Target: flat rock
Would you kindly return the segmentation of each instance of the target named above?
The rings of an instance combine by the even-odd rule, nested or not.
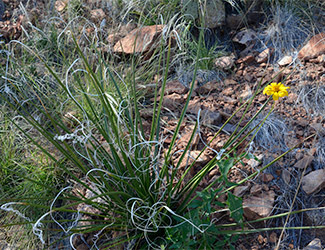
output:
[[[233,194],[238,197],[242,197],[249,188],[249,186],[236,186],[238,187],[234,188],[234,190]]]
[[[232,87],[229,87],[225,88],[223,91],[222,89],[222,94],[225,96],[232,96],[230,95],[234,94],[234,88]]]
[[[208,82],[202,85],[197,87],[195,90],[195,92],[202,95],[209,94],[211,92],[215,91],[217,88],[217,83],[215,81],[211,81],[209,82]]]
[[[261,173],[260,177],[261,181],[262,181],[266,183],[267,183],[273,180],[274,178],[272,174],[266,173]]]
[[[275,196],[275,192],[272,190],[259,194],[258,196],[253,196],[249,197],[243,201],[244,213],[245,217],[249,220],[252,220],[269,216],[271,213],[273,208]]]
[[[264,63],[268,61],[273,54],[274,52],[274,48],[268,48],[266,49],[257,55],[255,59],[257,63]]]
[[[247,56],[240,58],[237,60],[236,61],[237,64],[245,63],[247,64],[251,63],[255,61],[255,57],[252,55],[247,55]]]
[[[320,55],[325,54],[325,33],[323,32],[324,33],[320,33],[312,37],[304,47],[300,50],[298,54],[298,58],[301,60],[308,60],[312,58],[318,57]]]
[[[201,108],[201,100],[199,99],[193,99],[195,100],[190,100],[187,108],[187,113],[193,114],[194,115],[198,115],[198,113]]]
[[[181,134],[179,140],[177,141],[177,145],[178,147],[183,149],[189,142],[192,135],[194,129],[194,125],[189,125],[188,127],[187,125]],[[195,148],[199,142],[200,138],[198,133],[196,133],[191,143],[193,149],[194,148]]]
[[[283,58],[278,61],[278,65],[281,66],[286,66],[292,63],[293,59],[292,56],[284,56]]]
[[[256,32],[251,29],[246,29],[237,33],[233,39],[231,39],[235,42],[248,46],[253,43],[255,43],[257,35]]]
[[[116,43],[113,49],[113,52],[123,53],[128,54],[148,52],[150,50],[156,47],[163,29],[166,26],[162,25],[153,25],[151,26],[146,26],[134,29],[127,35]]]
[[[91,10],[90,13],[91,20],[94,22],[100,21],[104,19],[105,17],[106,16],[104,11],[102,10],[104,9],[93,9],[95,10]]]
[[[235,60],[235,56],[233,55],[229,55],[231,56],[224,56],[220,57],[215,60],[215,66],[220,69],[224,70],[228,70],[232,68],[234,66]]]
[[[251,168],[255,168],[259,166],[260,162],[254,159],[249,159],[247,163],[247,166],[248,164]]]
[[[163,107],[169,109],[171,111],[175,111],[175,108],[181,108],[183,105],[184,101],[184,97],[182,95],[175,93],[167,95],[166,94],[163,98]]]
[[[314,240],[310,242],[307,246],[302,249],[304,250],[322,250],[322,247],[321,240],[317,238],[314,239]]]
[[[252,186],[250,190],[250,194],[255,195],[256,195],[262,192],[262,185],[258,184],[256,184]]]
[[[302,188],[308,195],[321,190],[325,185],[325,169],[319,169],[321,170],[316,170],[303,177],[302,182]]]
[[[243,92],[238,96],[241,98],[245,100],[246,100],[251,97],[253,93],[250,87],[248,86],[250,85],[246,85],[245,91],[244,89]]]
[[[189,166],[195,161],[194,166],[202,166],[206,164],[210,159],[211,158],[207,155],[207,151],[204,151],[200,156],[201,151],[199,150],[189,151],[188,153],[185,157],[180,164],[180,169],[185,169]],[[176,162],[177,162],[180,160],[178,159]],[[190,171],[194,171],[194,169]]]
[[[200,118],[202,123],[205,125],[217,125],[221,124],[222,119],[222,115],[219,112],[215,111],[206,110],[202,110],[200,114]]]
[[[223,131],[226,131],[228,133],[233,133],[235,131],[236,127],[237,126],[229,123],[228,123],[224,126]],[[241,128],[242,127],[239,127],[239,131]]]
[[[211,158],[207,155],[207,151],[205,150],[200,156],[201,151],[199,150],[195,150],[190,152],[190,155],[194,161],[198,156],[198,159],[197,159],[195,164],[203,165],[207,163],[210,159]]]
[[[269,237],[269,242],[272,243],[277,243],[277,234],[274,232],[272,232]]]
[[[314,158],[314,156],[309,155],[305,155],[303,158],[296,162],[297,163],[293,166],[296,168],[300,169],[304,169],[304,168],[309,166],[313,160]]]
[[[165,95],[168,95],[174,93],[182,95],[183,94],[187,93],[189,89],[185,86],[179,81],[178,80],[174,80],[166,83],[165,91]]]

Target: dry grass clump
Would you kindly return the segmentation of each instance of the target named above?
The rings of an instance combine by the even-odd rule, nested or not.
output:
[[[285,152],[288,148],[285,141],[285,136],[289,133],[290,129],[283,119],[272,113],[266,120],[265,122],[254,138],[254,142],[260,147],[273,153]],[[261,115],[256,120],[252,122],[251,126],[252,128],[258,124],[263,120],[265,116]]]
[[[301,87],[298,94],[297,103],[300,103],[306,110],[309,114],[318,116],[319,115],[324,116],[325,112],[325,86],[321,86],[320,84],[315,83],[313,84],[308,84],[301,86]]]
[[[288,54],[294,54],[297,50],[304,42],[308,36],[311,32],[310,24],[305,23],[303,19],[298,16],[296,12],[291,6],[287,5],[283,6],[278,5],[271,8],[271,15],[269,16],[265,26],[262,28],[259,34],[260,42],[260,50],[264,50],[268,47],[272,47],[275,48],[273,58],[275,62],[282,58],[284,56]]]

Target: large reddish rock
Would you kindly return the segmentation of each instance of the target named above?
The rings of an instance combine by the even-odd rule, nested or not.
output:
[[[308,60],[312,58],[314,58],[320,55],[325,54],[325,33],[323,32],[324,33],[320,33],[312,37],[304,47],[300,50],[298,54],[298,58],[302,60]]]
[[[128,23],[128,24],[120,26],[118,30],[108,35],[107,40],[110,46],[114,46],[117,42],[123,38],[133,30],[137,28],[137,25],[133,23]]]
[[[118,30],[113,32],[107,36],[107,41],[110,46],[114,47],[115,44],[128,34],[137,27],[137,25],[133,23],[127,23],[129,24],[122,25]]]
[[[134,29],[127,35],[116,43],[113,49],[113,52],[123,53],[128,54],[148,52],[150,50],[156,47],[157,43],[164,27],[164,25],[153,25],[151,26],[146,26]]]

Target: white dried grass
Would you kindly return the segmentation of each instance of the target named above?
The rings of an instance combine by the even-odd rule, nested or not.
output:
[[[264,123],[261,128],[257,133],[254,139],[255,144],[270,152],[276,153],[279,152],[285,152],[288,148],[285,141],[285,137],[289,132],[289,128],[286,124],[284,120],[277,116],[273,113],[271,113]],[[258,124],[264,119],[265,115],[261,115],[253,121],[250,127],[253,128]]]
[[[325,114],[325,86],[320,86],[322,85],[315,83],[311,84],[302,85],[299,90],[298,93],[298,97],[296,103],[298,103],[302,105],[305,109],[309,115],[324,116]]]
[[[308,36],[311,32],[310,26],[306,23],[300,18],[296,14],[294,9],[289,4],[284,6],[276,5],[271,10],[271,14],[267,21],[266,25],[260,30],[259,35],[260,43],[258,46],[261,51],[269,47],[273,47],[275,50],[273,56],[273,60],[277,61],[286,55],[290,54],[295,56],[298,48],[303,44]]]

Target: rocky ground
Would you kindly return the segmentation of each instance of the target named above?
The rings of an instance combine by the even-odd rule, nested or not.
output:
[[[230,181],[237,182],[253,173],[287,150],[297,145],[297,147],[279,161],[247,183],[234,189],[234,194],[243,198],[245,217],[250,220],[259,218],[289,210],[296,194],[296,190],[300,187],[293,209],[300,209],[310,207],[325,207],[325,124],[323,119],[325,112],[325,33],[320,33],[300,45],[298,53],[292,53],[278,58],[277,48],[256,49],[255,42],[257,35],[252,29],[233,30],[231,43],[236,45],[230,56],[221,57],[215,60],[214,76],[205,77],[208,73],[201,71],[202,79],[198,78],[188,107],[186,119],[183,125],[176,146],[175,151],[184,149],[191,135],[195,121],[199,119],[200,128],[192,144],[188,164],[195,157],[236,109],[253,95],[259,85],[264,86],[269,82],[281,82],[290,87],[289,96],[278,101],[273,112],[254,140],[254,144],[246,145],[257,158],[248,160],[244,159],[242,164],[236,165],[230,173]],[[32,1],[27,10],[27,17],[19,7],[20,1],[0,0],[0,13],[2,17],[0,24],[0,33],[6,42],[20,37],[27,21],[35,22],[36,15],[43,16],[42,10],[49,4],[59,13],[65,8],[66,1]],[[189,81],[171,76],[167,84],[163,103],[164,145],[168,147],[189,90]],[[136,30],[136,24],[123,25],[116,33],[107,37],[107,47],[116,53],[134,54],[134,33],[150,40],[144,44],[136,44],[135,49],[142,53],[151,49],[164,26],[152,26]],[[325,232],[318,230],[307,230],[298,232],[286,232],[283,249],[296,249],[307,244],[313,240],[317,248],[321,244],[325,245]],[[200,170],[200,164],[204,164],[217,154],[238,123],[243,112],[241,110],[223,130],[221,134],[212,142],[195,167],[195,171]],[[280,230],[266,233],[259,233],[239,242],[237,249],[272,249],[279,238]],[[325,224],[324,210],[315,210],[300,216],[293,216],[286,226],[312,226]],[[268,98],[260,92],[253,102],[252,106],[239,125],[240,129],[255,114]],[[98,24],[107,16],[99,0],[88,10],[89,18]],[[141,113],[145,121],[144,126],[149,125],[151,119],[150,100],[143,107]],[[212,182],[220,175],[219,169],[214,169],[204,179],[201,189]],[[267,223],[265,227],[283,226],[284,219],[275,219]],[[259,122],[273,105],[271,100],[262,116],[258,117]],[[180,155],[175,153],[174,157],[175,163]],[[186,169],[187,165],[183,164],[182,168]],[[315,135],[306,140],[310,135]],[[23,5],[28,1],[22,1]]]
[[[317,88],[322,92],[322,100],[324,96],[324,62],[314,62],[305,62],[297,66],[278,67],[263,63],[238,63],[236,68],[224,79],[220,81],[212,81],[196,88],[188,109],[188,122],[181,134],[177,146],[178,151],[184,149],[186,142],[190,137],[199,109],[201,109],[201,129],[198,138],[192,146],[191,156],[195,157],[204,146],[227,118],[255,91],[259,82],[265,83],[274,78],[279,79],[288,78],[284,81],[290,88],[289,96],[278,102],[272,115],[258,134],[254,143],[254,153],[260,161],[254,160],[244,160],[244,165],[238,164],[230,173],[231,181],[237,182],[253,173],[279,155],[295,145],[301,143],[297,148],[252,181],[242,186],[235,188],[234,194],[243,198],[244,204],[248,206],[244,211],[247,219],[256,219],[274,213],[278,209],[289,209],[283,199],[292,200],[300,179],[302,179],[302,189],[298,195],[300,200],[295,208],[302,207],[312,204],[321,207],[325,205],[323,199],[325,178],[324,173],[323,146],[324,121],[322,111],[316,111],[312,105],[304,105],[303,99],[307,92],[311,102],[316,108],[317,104],[315,99]],[[186,88],[178,81],[172,81],[167,89],[168,93],[164,102],[166,109],[173,111],[171,115],[165,117],[169,126],[166,126],[166,145],[177,122],[173,117],[179,113],[185,101]],[[225,127],[225,132],[215,140],[211,144],[205,155],[201,156],[203,164],[216,155],[220,150],[234,126]],[[277,234],[273,232],[258,236],[254,246],[243,242],[240,249],[271,249]],[[245,117],[245,119],[251,118],[267,99],[265,95],[259,94],[255,100],[252,108]],[[210,184],[221,173],[216,169],[211,171],[204,181],[203,186]],[[304,221],[312,224],[316,222],[313,214],[311,219],[307,215]],[[304,232],[306,238],[311,237],[316,232]],[[317,236],[324,242],[324,235],[321,231]],[[304,139],[313,134],[319,135],[306,141]],[[229,123],[237,125],[239,116]],[[325,214],[320,211],[316,218],[322,218]],[[323,225],[325,220],[317,221],[317,225]],[[302,173],[306,167],[305,176],[302,178]],[[294,244],[286,246],[293,248]],[[201,167],[198,163],[197,170]],[[178,156],[174,156],[176,161]],[[292,225],[299,222],[295,221]],[[276,76],[282,70],[281,74]]]

